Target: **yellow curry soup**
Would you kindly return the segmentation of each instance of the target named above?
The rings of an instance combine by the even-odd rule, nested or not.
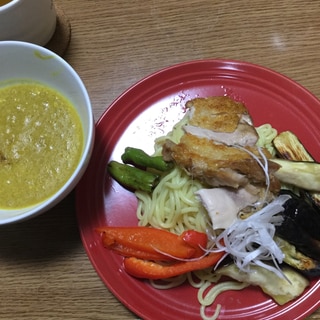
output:
[[[62,187],[71,176],[79,162],[83,149],[84,139],[81,121],[74,107],[65,97],[55,90],[47,86],[38,83],[22,82],[0,88],[0,209],[17,209],[37,204],[47,199]]]

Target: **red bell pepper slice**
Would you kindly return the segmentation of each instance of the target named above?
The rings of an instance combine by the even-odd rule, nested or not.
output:
[[[177,259],[172,257],[155,251],[153,252],[148,252],[136,249],[137,248],[130,247],[117,243],[113,243],[111,246],[106,243],[108,241],[106,237],[104,232],[102,235],[102,242],[105,248],[110,249],[116,253],[125,257],[134,257],[146,260],[168,261],[172,261]]]
[[[194,256],[197,251],[194,243],[191,245],[180,236],[164,230],[150,227],[101,227],[96,230],[102,234],[102,238],[103,246],[125,256],[134,256],[145,259],[152,260],[187,259]],[[140,255],[143,251],[144,256]],[[151,257],[147,255],[151,253]]]
[[[208,238],[207,234],[203,233],[204,232],[199,232],[195,230],[185,230],[180,236],[181,239],[196,249],[196,251],[193,257],[199,257],[203,255],[207,246]]]
[[[166,265],[151,261],[144,260],[133,257],[125,258],[123,264],[124,262],[124,267],[127,273],[133,276],[138,278],[153,279],[153,280],[169,278],[183,274],[193,271],[208,268],[213,266],[222,258],[225,253],[223,252],[213,252],[198,260],[187,261],[185,262],[178,262]]]

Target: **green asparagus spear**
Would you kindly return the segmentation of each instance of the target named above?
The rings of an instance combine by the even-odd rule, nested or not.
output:
[[[159,181],[159,175],[146,171],[137,168],[132,166],[120,163],[116,161],[110,161],[107,167],[107,169],[111,176],[123,186],[128,189],[139,190],[148,192],[152,192],[152,191]]]
[[[136,166],[141,167],[152,168],[161,171],[166,171],[172,168],[173,164],[170,162],[166,162],[164,161],[162,156],[150,156],[142,150],[137,148],[127,147],[125,151],[121,157],[122,161],[127,164],[132,164]]]

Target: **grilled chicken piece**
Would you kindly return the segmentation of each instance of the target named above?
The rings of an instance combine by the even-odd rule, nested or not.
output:
[[[206,138],[229,145],[255,146],[259,138],[255,129],[252,125],[252,120],[244,104],[234,101],[228,97],[211,97],[207,98],[197,98],[187,102],[186,105],[190,110],[190,117],[188,125],[184,127],[185,131],[197,136]]]
[[[261,158],[256,143],[258,139],[258,135],[252,124],[251,118],[244,104],[234,101],[228,97],[210,97],[208,98],[197,98],[187,102],[186,105],[190,110],[190,114],[188,124],[184,127],[185,133],[178,144],[168,140],[164,143],[162,151],[163,156],[166,161],[174,161],[191,175],[214,187],[226,186],[235,188],[244,187],[250,184],[254,186],[266,186],[266,178],[265,173],[253,156],[241,149],[245,148],[250,152],[254,154],[257,158]],[[268,167],[270,179],[270,191],[277,192],[280,188],[280,184],[273,174],[280,166],[268,160]],[[262,150],[267,158],[272,157],[267,150]]]
[[[235,101],[228,97],[222,96],[220,97],[196,98],[187,102],[185,106],[191,110],[189,125],[195,126],[206,129],[222,132],[233,132],[237,127],[241,119],[246,122],[244,115],[248,117],[247,122],[250,118],[249,114],[244,104]]]
[[[246,146],[255,146],[258,140],[258,135],[254,127],[250,125],[243,123],[239,123],[235,131],[231,132],[223,132],[215,131],[194,126],[188,125],[185,126],[184,129],[186,132],[196,136],[205,138],[228,145],[229,146],[235,145]]]
[[[265,185],[266,181],[265,173],[254,158],[248,153],[235,147],[230,147],[226,145],[202,138],[186,133],[182,137],[178,145],[169,140],[164,143],[162,153],[165,161],[175,161],[179,166],[184,168],[190,175],[197,178],[214,187],[227,186],[235,188],[244,187],[250,183],[254,185]],[[273,162],[269,162],[270,190],[280,190],[280,184],[277,179],[274,179],[272,173],[280,167]],[[260,156],[256,148],[246,147],[257,156]]]

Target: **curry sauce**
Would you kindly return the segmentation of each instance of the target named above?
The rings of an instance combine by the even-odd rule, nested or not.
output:
[[[48,198],[67,182],[75,169],[80,159],[84,143],[83,130],[81,121],[74,107],[65,97],[55,90],[42,84],[25,82],[0,87],[0,209],[16,209],[37,204]]]

